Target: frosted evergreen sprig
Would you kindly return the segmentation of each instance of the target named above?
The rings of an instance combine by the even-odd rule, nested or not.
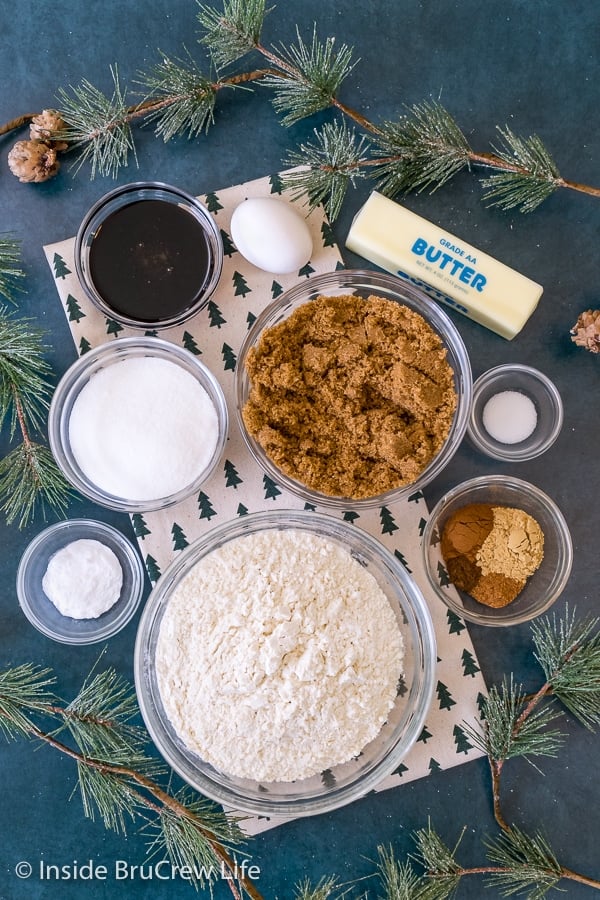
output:
[[[222,10],[201,3],[197,18],[204,32],[199,42],[207,47],[215,66],[219,70],[236,61],[258,46],[265,17],[271,10],[266,8],[265,0],[224,0]]]
[[[86,80],[69,91],[60,90],[58,96],[64,108],[55,112],[67,122],[66,131],[52,135],[53,141],[63,141],[77,153],[75,172],[89,161],[91,175],[113,175],[135,155],[132,122],[155,123],[155,134],[166,142],[178,134],[196,138],[213,124],[218,94],[223,88],[262,85],[273,93],[272,102],[285,127],[318,112],[337,111],[372,140],[372,156],[359,160],[353,170],[373,179],[378,190],[391,197],[412,191],[437,190],[463,169],[486,171],[481,180],[484,201],[505,210],[532,211],[560,187],[600,198],[600,189],[563,178],[552,156],[538,136],[520,137],[507,127],[498,127],[501,142],[489,152],[473,150],[453,115],[437,101],[430,99],[411,107],[397,119],[378,124],[344,103],[339,94],[346,78],[355,69],[351,49],[343,43],[336,47],[334,36],[318,40],[315,24],[310,42],[303,39],[298,27],[296,44],[266,46],[260,41],[264,20],[274,7],[267,8],[265,0],[224,0],[221,8],[201,3],[196,17],[201,30],[197,41],[206,48],[217,73],[240,62],[247,55],[262,56],[267,68],[234,70],[215,79],[203,73],[188,53],[188,61],[164,58],[144,78],[148,93],[141,102],[129,104],[120,86],[116,66],[111,69],[114,86],[112,96],[106,96]],[[352,179],[341,179],[336,161],[347,150],[346,135],[342,130],[330,130],[322,135],[319,155],[308,141],[290,155],[306,169],[303,178],[312,204],[323,201],[331,218],[336,217]],[[35,115],[23,115],[0,126],[0,136],[30,124]],[[14,172],[27,181],[28,163],[20,159]],[[59,164],[49,167],[46,177],[54,177]],[[62,153],[62,145],[57,144],[48,151]]]
[[[600,619],[593,617],[578,621],[573,610],[571,614],[567,608],[564,619],[558,619],[556,614],[533,623],[532,630],[536,658],[544,672],[553,694],[587,729],[594,730],[600,723],[600,633],[597,629]]]
[[[130,153],[136,156],[129,118],[130,110],[125,98],[125,93],[120,84],[117,66],[110,68],[114,89],[109,97],[86,79],[77,86],[71,87],[71,94],[62,88],[57,95],[61,103],[61,114],[67,128],[56,137],[67,142],[78,154],[75,170],[79,170],[85,163],[89,163],[92,179],[97,175],[115,177],[121,167],[127,165]]]
[[[338,216],[349,185],[366,176],[362,167],[367,157],[368,145],[365,135],[359,135],[343,121],[334,120],[330,123],[325,123],[320,130],[315,129],[314,134],[315,140],[301,145],[298,151],[289,153],[285,163],[296,170],[282,174],[282,182],[284,190],[289,190],[293,199],[306,195],[311,209],[322,203],[329,217],[333,220]]]
[[[154,99],[146,115],[146,122],[155,123],[155,134],[166,142],[177,135],[185,135],[189,138],[194,138],[206,131],[214,122],[214,111],[217,95],[217,85],[200,71],[189,52],[185,60],[163,56],[162,60],[147,72],[140,75],[140,82]]]
[[[45,516],[48,509],[63,513],[74,493],[64,478],[47,447],[34,437],[43,433],[51,392],[50,381],[51,369],[44,357],[45,348],[43,333],[28,319],[15,317],[0,308],[0,427],[8,421],[9,440],[13,440],[19,431],[21,441],[0,459],[0,510],[4,513],[9,524],[17,521],[20,528],[29,523],[39,508]]]
[[[472,151],[465,137],[455,120],[445,108],[436,100],[413,105],[398,121],[385,121],[374,134],[374,154],[376,164],[373,174],[379,183],[379,190],[390,197],[411,190],[418,192],[430,188],[435,190],[443,185],[460,170],[468,166]]]
[[[22,280],[25,276],[21,263],[20,243],[14,236],[7,234],[0,234],[0,296],[9,302],[14,302],[15,293],[23,289]]]
[[[329,37],[322,43],[318,38],[315,24],[310,46],[304,42],[297,27],[297,44],[287,48],[280,44],[278,56],[262,50],[276,69],[274,73],[265,75],[262,83],[274,90],[273,107],[280,114],[282,125],[289,126],[306,117],[335,105],[335,99],[341,85],[354,67],[352,60],[353,50],[343,43],[336,49],[334,37]]]
[[[498,206],[506,210],[518,207],[523,212],[532,211],[559,188],[565,184],[556,165],[549,152],[536,134],[523,139],[507,128],[497,128],[504,142],[494,149],[496,156],[506,164],[506,170],[492,174],[480,180],[485,189],[484,199],[490,201],[489,205]]]
[[[55,683],[50,670],[27,665],[0,672],[0,730],[8,737],[24,736],[52,747],[76,761],[84,814],[93,820],[99,814],[106,828],[125,834],[131,822],[147,827],[152,820],[159,833],[151,842],[150,851],[154,853],[163,848],[175,865],[184,862],[191,866],[191,880],[197,887],[213,883],[223,872],[234,898],[241,898],[240,889],[253,900],[263,900],[253,884],[242,874],[238,879],[232,849],[244,843],[236,820],[215,804],[187,789],[174,793],[149,776],[165,767],[142,752],[142,745],[150,743],[148,733],[131,726],[130,719],[136,710],[134,689],[112,670],[89,676],[75,699],[67,705],[48,689]],[[57,737],[65,729],[72,741],[66,744]],[[106,737],[109,729],[114,729],[114,737]]]

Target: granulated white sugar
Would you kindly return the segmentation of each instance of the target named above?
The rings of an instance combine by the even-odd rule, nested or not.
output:
[[[202,558],[175,589],[162,620],[155,658],[158,685],[166,714],[184,744],[208,763],[230,775],[261,781],[291,781],[305,778],[352,759],[379,733],[396,699],[403,658],[403,640],[395,614],[374,577],[337,542],[299,529],[283,531],[270,530],[234,539]]]
[[[136,357],[120,360],[94,373],[75,400],[69,419],[69,437],[72,451],[79,466],[92,483],[106,493],[133,501],[151,501],[174,494],[190,485],[205,469],[213,456],[219,435],[217,412],[207,392],[190,373],[181,366],[165,359],[152,357]]]

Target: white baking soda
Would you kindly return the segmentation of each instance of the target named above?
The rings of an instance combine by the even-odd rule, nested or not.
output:
[[[105,493],[133,501],[152,501],[178,492],[193,482],[210,462],[219,438],[219,426],[217,412],[207,392],[188,371],[177,364],[161,358],[140,357],[120,360],[94,373],[75,400],[69,419],[69,439],[75,460],[87,478]]]
[[[75,619],[95,619],[109,610],[120,598],[123,580],[123,571],[118,558],[112,550],[98,540],[80,539],[70,543],[53,554],[49,561],[42,580],[42,587],[46,595],[62,615]]]
[[[508,390],[493,395],[486,403],[483,409],[482,416],[484,428],[493,439],[505,444],[515,444],[527,439],[535,430],[537,423],[537,413],[536,408],[532,400],[520,391]]]
[[[336,542],[295,528],[285,531],[269,530],[233,539],[200,559],[174,590],[162,620],[155,653],[156,676],[164,709],[176,733],[187,747],[205,761],[232,776],[260,781],[290,781],[306,778],[356,757],[379,733],[395,703],[403,660],[403,638],[393,609],[373,575]]]

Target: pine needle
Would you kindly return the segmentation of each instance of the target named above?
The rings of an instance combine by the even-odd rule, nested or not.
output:
[[[63,723],[59,731],[67,728],[84,756],[113,764],[135,769],[146,774],[164,772],[164,766],[145,755],[143,747],[148,741],[147,733],[143,728],[131,724],[131,720],[138,712],[135,692],[129,683],[113,669],[110,668],[86,681],[75,699],[62,712]]]
[[[45,520],[49,511],[64,515],[71,499],[76,495],[61,473],[49,449],[39,443],[28,441],[20,444],[0,460],[0,509],[5,515],[8,524],[17,523],[20,530],[28,525],[39,510]]]
[[[308,877],[298,884],[295,889],[294,900],[333,900],[334,894],[339,888],[338,880],[334,877],[324,877],[319,881],[317,885],[313,885]]]
[[[284,189],[291,191],[294,199],[307,194],[310,210],[322,203],[330,219],[334,220],[338,215],[348,188],[353,182],[365,176],[361,166],[366,157],[367,145],[365,136],[357,137],[355,131],[351,129],[343,122],[325,123],[320,130],[314,129],[315,142],[302,144],[297,152],[289,153],[285,165],[301,167],[296,171],[288,173],[282,177]]]
[[[455,892],[464,871],[455,859],[456,847],[453,852],[448,848],[434,829],[428,824],[427,828],[419,829],[414,836],[417,847],[415,857],[422,865],[427,875],[428,883],[414,896],[420,900],[444,900]]]
[[[483,199],[490,201],[488,205],[497,206],[504,210],[519,208],[521,212],[529,212],[535,209],[561,185],[562,181],[556,164],[538,136],[534,135],[524,139],[517,136],[507,127],[503,129],[499,127],[498,131],[503,139],[503,144],[494,150],[498,157],[505,162],[509,170],[493,174],[481,180],[482,185],[487,189]]]
[[[384,891],[384,900],[419,900],[424,896],[423,892],[427,883],[426,879],[419,876],[408,862],[401,863],[396,859],[393,849],[379,846],[378,851],[379,858],[378,863],[378,872],[380,881]]]
[[[189,53],[186,60],[175,59],[164,56],[161,62],[148,72],[140,75],[140,83],[146,87],[156,102],[157,108],[147,114],[146,121],[155,122],[155,134],[167,142],[176,135],[186,134],[191,139],[207,131],[214,121],[214,110],[217,93],[215,85],[200,71]]]
[[[471,150],[465,137],[450,113],[437,100],[413,105],[407,114],[395,122],[385,121],[377,131],[374,138],[374,155],[382,160],[375,169],[374,175],[379,181],[379,190],[388,196],[408,191],[421,191],[430,187],[434,192],[469,163]]]
[[[30,714],[37,712],[46,712],[48,706],[54,702],[56,696],[48,688],[55,683],[55,679],[51,674],[51,669],[29,664],[25,664],[0,672],[0,729],[7,739],[28,736],[34,726]]]
[[[85,78],[79,86],[71,87],[71,96],[63,89],[59,90],[58,97],[62,105],[61,114],[66,124],[65,130],[56,137],[66,141],[78,152],[78,161],[73,165],[77,173],[86,162],[90,165],[92,179],[97,175],[115,177],[121,167],[127,165],[130,152],[136,153],[128,117],[129,112],[124,93],[120,86],[117,67],[113,65],[110,70],[113,82],[113,93],[109,98]]]
[[[218,70],[236,61],[258,46],[265,17],[271,10],[266,9],[264,0],[225,0],[222,12],[210,6],[200,4],[200,10],[197,15],[198,20],[205,33],[198,41],[209,49],[213,63]]]
[[[0,428],[10,415],[10,437],[14,436],[18,423],[18,406],[26,421],[26,428],[39,431],[44,425],[46,413],[50,402],[51,390],[47,380],[51,373],[50,367],[44,358],[45,347],[42,333],[30,319],[18,319],[0,308]]]
[[[564,734],[548,727],[561,713],[547,704],[538,706],[529,710],[527,715],[523,716],[525,696],[521,689],[515,685],[511,676],[509,683],[505,678],[500,688],[492,686],[483,706],[483,716],[485,720],[483,732],[478,731],[467,723],[463,723],[463,727],[474,744],[496,762],[518,757],[541,756],[556,757],[564,741]]]
[[[228,850],[242,843],[244,838],[236,822],[225,814],[221,807],[209,800],[199,796],[186,787],[173,795],[178,803],[185,807],[189,815],[185,817],[165,805],[157,818],[147,823],[146,830],[154,831],[155,835],[149,845],[148,852],[150,856],[165,853],[176,867],[189,867],[192,882],[196,888],[202,888],[222,875],[224,864],[215,851],[215,843]]]
[[[281,73],[267,75],[263,80],[263,84],[274,89],[275,95],[272,102],[275,109],[282,117],[282,125],[289,126],[306,117],[330,107],[343,81],[356,65],[351,61],[353,50],[343,43],[335,52],[335,37],[329,37],[322,43],[318,39],[315,25],[313,29],[312,43],[309,47],[303,40],[297,27],[297,44],[288,48],[280,45],[279,51],[281,55],[275,64],[281,68]]]
[[[530,836],[517,829],[513,828],[506,832],[502,832],[496,840],[488,843],[488,856],[491,862],[503,867],[505,871],[494,873],[490,876],[490,883],[500,888],[505,897],[517,893],[526,895],[526,900],[540,900],[563,878],[563,871],[554,854],[544,837],[539,834]]]
[[[117,776],[90,766],[84,762],[79,761],[77,765],[78,777],[78,786],[81,796],[85,816],[95,822],[96,812],[99,813],[106,829],[123,835],[127,833],[127,824],[129,820],[134,821],[137,813],[142,805],[139,795],[132,789],[127,781]]]
[[[21,258],[20,247],[20,242],[15,238],[7,234],[0,234],[0,296],[11,302],[14,302],[14,294],[19,291],[24,290],[20,282],[26,276],[20,265]]]
[[[594,617],[577,622],[574,613],[570,614],[567,607],[564,619],[558,619],[556,615],[542,619],[532,625],[532,634],[535,647],[535,656],[542,668],[556,698],[587,728],[593,731],[600,723],[600,634],[597,630],[599,619]]]

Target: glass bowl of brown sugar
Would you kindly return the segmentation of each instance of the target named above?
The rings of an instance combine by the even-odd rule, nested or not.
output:
[[[562,593],[571,572],[573,552],[569,528],[563,515],[554,501],[536,486],[521,479],[502,475],[488,475],[467,480],[448,491],[432,510],[422,535],[422,549],[425,572],[434,593],[452,610],[462,618],[480,625],[505,626],[523,623],[547,611]]]
[[[255,320],[240,349],[236,370],[236,404],[239,427],[250,453],[265,473],[275,482],[311,504],[340,509],[356,509],[377,507],[417,492],[438,475],[454,455],[466,431],[472,395],[471,366],[462,338],[446,313],[428,297],[406,281],[388,274],[364,270],[340,270],[304,280],[273,301]]]

